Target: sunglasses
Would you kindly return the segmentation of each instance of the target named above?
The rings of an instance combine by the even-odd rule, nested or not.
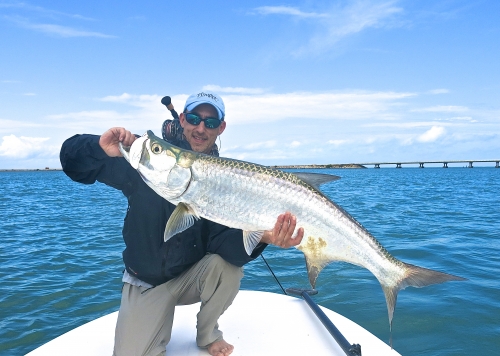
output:
[[[185,116],[186,120],[189,124],[197,126],[198,125],[203,121],[206,128],[210,129],[214,129],[219,127],[222,121],[217,118],[209,117],[203,119],[199,116],[193,113],[185,113]]]

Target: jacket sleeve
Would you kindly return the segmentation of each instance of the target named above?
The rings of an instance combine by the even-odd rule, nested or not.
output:
[[[74,181],[86,184],[93,184],[96,180],[103,183],[118,189],[123,190],[126,183],[131,181],[127,177],[127,163],[125,159],[120,157],[109,157],[102,149],[99,144],[100,136],[84,134],[85,135],[76,135],[66,140],[61,147],[60,158],[61,164],[64,172]]]
[[[243,235],[242,230],[230,228],[207,220],[209,232],[207,252],[218,254],[225,260],[230,263],[239,267],[240,267],[258,257],[264,250],[268,245],[260,242],[255,248],[250,256],[246,253],[243,242]]]

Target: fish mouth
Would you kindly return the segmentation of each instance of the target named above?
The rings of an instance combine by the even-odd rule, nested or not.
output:
[[[121,143],[123,142],[118,142],[119,150],[124,158],[128,161],[130,160],[130,156],[129,155],[131,147],[132,146],[126,146]]]
[[[137,170],[142,160],[143,153],[145,150],[146,143],[149,138],[147,134],[146,134],[141,137],[137,139],[133,142],[131,146],[126,146],[119,142],[119,149],[124,158],[130,163],[133,168]]]

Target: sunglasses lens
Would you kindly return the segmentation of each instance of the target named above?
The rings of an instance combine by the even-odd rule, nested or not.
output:
[[[204,121],[205,126],[210,129],[214,129],[218,127],[219,126],[221,122],[219,119],[213,118],[206,118]]]
[[[199,125],[201,121],[201,118],[199,116],[189,113],[187,113],[186,116],[186,121],[191,124],[194,125]]]

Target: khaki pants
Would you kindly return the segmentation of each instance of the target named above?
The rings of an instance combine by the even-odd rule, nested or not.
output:
[[[197,337],[196,342],[199,347],[205,347],[214,341],[222,339],[222,333],[218,328],[218,320],[220,316],[231,304],[238,292],[243,274],[243,269],[227,262],[218,255],[214,254],[209,254],[188,270],[176,278],[149,290],[125,283],[122,292],[122,296],[115,334],[114,356],[165,355],[166,344],[170,341],[175,305],[184,305],[196,303],[202,301],[200,311],[197,315]]]

